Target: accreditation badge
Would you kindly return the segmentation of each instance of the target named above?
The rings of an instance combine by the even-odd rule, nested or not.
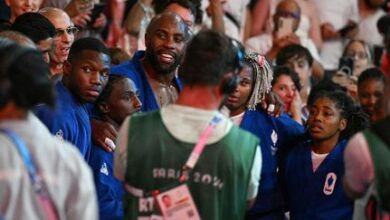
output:
[[[194,220],[200,220],[199,214],[192,197],[188,188],[187,184],[182,184],[167,191],[162,192],[155,196],[158,205],[165,220],[179,220],[183,219]]]

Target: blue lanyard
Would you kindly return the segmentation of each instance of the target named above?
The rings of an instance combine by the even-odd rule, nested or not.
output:
[[[7,135],[14,143],[17,148],[18,151],[21,156],[26,167],[33,185],[36,192],[41,193],[42,193],[42,185],[38,179],[36,168],[36,167],[32,159],[29,151],[26,146],[18,135],[11,131],[6,129],[0,128],[0,132],[1,131]]]
[[[0,131],[6,134],[13,142],[17,148],[18,151],[21,156],[26,167],[34,189],[37,196],[38,201],[44,212],[47,220],[58,220],[59,218],[54,204],[50,197],[46,187],[43,180],[37,175],[37,171],[36,166],[34,162],[28,149],[20,137],[15,133],[11,131],[6,129],[0,128]]]

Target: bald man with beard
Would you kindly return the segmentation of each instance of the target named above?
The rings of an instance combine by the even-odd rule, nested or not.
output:
[[[183,56],[185,45],[189,38],[188,28],[184,21],[177,15],[172,13],[163,13],[155,17],[151,22],[147,29],[145,36],[146,51],[138,51],[130,62],[126,62],[118,66],[112,68],[112,73],[123,75],[132,79],[139,89],[141,102],[143,103],[142,108],[142,112],[156,110],[164,106],[175,102],[179,93],[181,86],[175,74]]]
[[[185,46],[189,38],[189,29],[185,22],[176,14],[167,12],[154,17],[147,28],[145,36],[146,51],[137,51],[133,57],[129,62],[125,62],[111,69],[111,73],[122,75],[131,79],[135,84],[139,92],[139,98],[142,104],[141,112],[146,112],[160,109],[162,107],[175,102],[181,89],[181,83],[175,74],[183,56]],[[106,142],[106,139],[116,140],[117,134],[116,130],[110,124],[94,119],[92,121],[92,139],[95,144],[103,147],[106,151],[111,152],[112,150]]]
[[[75,35],[78,30],[72,23],[70,17],[66,13],[66,12],[60,9],[47,7],[40,10],[39,13],[46,17],[56,28],[56,35],[54,38],[54,49],[50,53],[50,71],[53,76],[58,74],[62,75],[63,71],[62,66],[63,68],[63,63],[67,60],[69,53],[70,48],[75,39]]]

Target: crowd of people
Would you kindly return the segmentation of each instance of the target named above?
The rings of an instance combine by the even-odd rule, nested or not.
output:
[[[103,219],[249,219],[279,220],[290,219],[390,219],[390,142],[389,130],[390,23],[389,6],[386,0],[239,0],[127,0],[96,1],[92,0],[4,0],[0,5],[0,219]]]

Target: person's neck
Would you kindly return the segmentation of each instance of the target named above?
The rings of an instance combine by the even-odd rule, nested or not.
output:
[[[67,89],[75,101],[79,104],[81,104],[81,105],[86,103],[86,101],[81,99],[77,94],[77,93],[74,92],[72,88],[71,83],[68,78],[64,76],[61,81],[62,81],[63,84],[66,89],[67,87]]]
[[[338,142],[339,136],[340,135],[336,135],[326,140],[313,140],[313,144],[312,149],[315,153],[320,154],[324,154],[329,153],[334,149]]]
[[[119,124],[107,115],[103,115],[101,118],[102,121],[107,122],[115,127],[116,130],[118,131],[120,127],[120,124]]]
[[[376,9],[374,9],[370,7],[366,4],[365,0],[359,0],[358,3],[359,15],[362,17],[366,17],[371,15],[375,13]]]
[[[142,58],[141,62],[144,69],[145,73],[150,78],[166,85],[171,85],[172,82],[175,76],[175,72],[173,71],[172,73],[166,74],[160,74],[154,69],[149,60],[145,57],[143,58]]]
[[[242,113],[245,112],[246,108],[244,107],[240,107],[242,108],[233,109],[229,109],[230,111],[230,117],[233,117]]]
[[[223,95],[218,93],[216,90],[208,86],[184,86],[176,102],[176,104],[186,106],[202,109],[209,110],[218,110],[223,99]]]
[[[63,72],[63,63],[60,63],[50,62],[50,72],[52,76],[53,76],[57,74],[62,74]]]
[[[308,97],[310,93],[311,87],[310,89],[310,85],[307,85],[303,87],[302,88],[300,92],[300,95],[302,103],[305,105],[307,104]]]
[[[28,110],[19,107],[12,101],[10,102],[9,102],[1,109],[0,110],[0,121],[5,120],[18,120],[27,118],[28,112]]]

